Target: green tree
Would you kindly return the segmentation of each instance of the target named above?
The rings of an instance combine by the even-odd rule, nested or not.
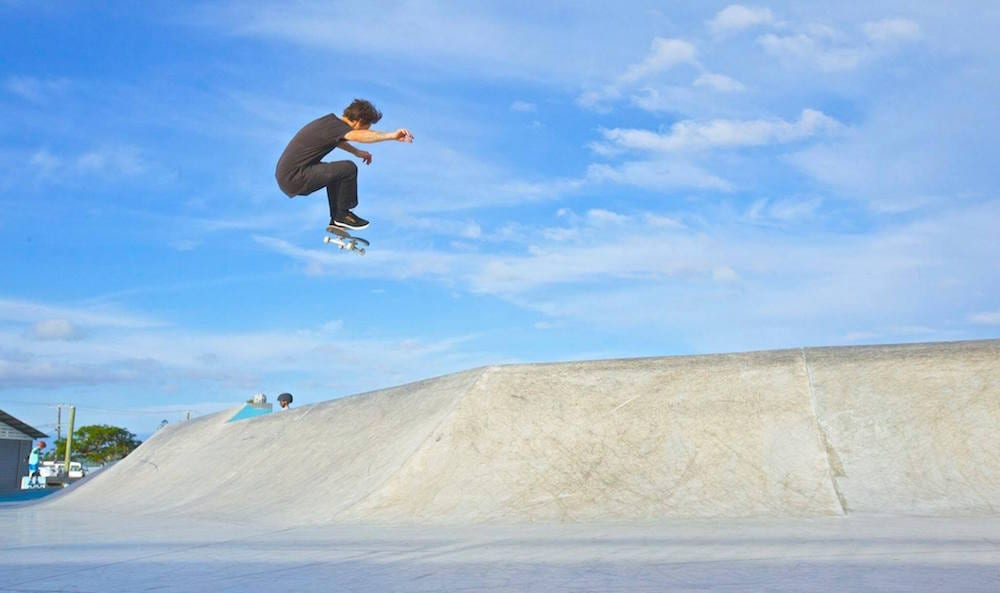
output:
[[[103,464],[123,458],[141,444],[134,434],[123,428],[107,425],[91,425],[81,427],[73,433],[72,457],[77,460],[84,460],[91,463]],[[59,439],[56,444],[55,459],[62,460],[65,456],[65,439]]]

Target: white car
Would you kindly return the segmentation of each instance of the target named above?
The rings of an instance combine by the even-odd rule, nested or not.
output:
[[[81,478],[86,475],[86,470],[80,462],[75,462],[71,461],[69,468],[68,477],[72,479]]]

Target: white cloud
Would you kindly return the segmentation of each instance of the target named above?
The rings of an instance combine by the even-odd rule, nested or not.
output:
[[[587,212],[587,218],[590,223],[596,226],[606,227],[607,226],[619,226],[625,224],[629,221],[629,217],[615,212],[603,209],[592,209]]]
[[[649,53],[642,62],[629,66],[623,74],[617,80],[618,86],[629,85],[648,78],[682,64],[696,64],[696,48],[690,43],[685,40],[661,38],[654,39]]]
[[[895,43],[908,42],[918,40],[922,37],[922,31],[920,25],[908,19],[886,19],[878,21],[865,23],[863,26],[863,30],[870,40],[879,43]]]
[[[24,360],[11,360],[7,352],[0,359],[0,389],[39,388],[55,388],[67,386],[86,386],[119,384],[149,378],[153,367],[141,360],[131,359],[118,359],[108,364],[96,365],[80,363],[74,357],[68,360],[46,359],[33,355]],[[74,356],[71,351],[68,356]]]
[[[610,182],[655,190],[665,190],[691,188],[714,191],[730,191],[734,188],[729,182],[708,172],[694,164],[679,160],[648,160],[646,161],[630,161],[615,166],[604,164],[591,164],[588,170],[588,179],[594,182]]]
[[[718,13],[708,24],[709,30],[716,35],[723,35],[740,31],[759,26],[773,23],[775,19],[769,8],[749,7],[741,5],[730,5]]]
[[[138,148],[122,144],[121,146],[107,146],[90,150],[79,154],[57,155],[46,149],[36,150],[28,159],[31,169],[45,177],[62,182],[70,182],[66,174],[91,176],[114,179],[125,177],[135,177],[150,171],[150,165],[141,156]]]
[[[644,224],[652,228],[667,228],[680,229],[685,228],[684,223],[679,219],[675,217],[651,213],[645,213],[643,216]]]
[[[738,273],[729,266],[725,265],[716,266],[712,271],[712,279],[717,282],[722,283],[735,283],[740,281],[741,279]]]
[[[787,35],[766,34],[758,39],[758,43],[763,47],[766,52],[787,63],[804,63],[818,66],[822,71],[833,72],[853,70],[860,66],[867,56],[867,52],[863,48],[846,46],[836,47],[828,47],[825,42],[819,40],[813,35],[802,33]]]
[[[477,222],[473,220],[451,220],[439,217],[431,219],[420,219],[409,217],[404,221],[399,221],[409,230],[419,229],[425,231],[433,231],[436,235],[450,236],[465,239],[477,239],[481,237],[483,233],[481,225]]]
[[[583,107],[601,109],[606,102],[621,97],[624,91],[657,75],[683,64],[698,66],[696,47],[685,40],[656,37],[653,41],[649,52],[641,62],[631,65],[611,83],[599,89],[585,92],[578,98],[578,103]]]
[[[43,323],[55,319],[65,320],[75,327],[144,329],[162,327],[164,322],[147,317],[100,307],[80,307],[58,306],[23,300],[0,298],[0,322],[11,322],[27,324]]]
[[[146,171],[146,164],[140,157],[137,149],[129,146],[117,146],[115,147],[106,147],[86,152],[75,157],[72,161],[75,168],[82,173],[111,174],[117,175],[136,176]]]
[[[796,122],[790,122],[779,119],[736,120],[715,120],[707,122],[683,121],[674,124],[666,135],[647,130],[625,129],[603,130],[603,137],[615,146],[633,150],[656,152],[683,152],[695,150],[788,143],[805,139],[821,134],[835,132],[843,127],[839,122],[817,110],[804,109]]]
[[[705,101],[700,95],[704,94],[697,91],[697,86],[665,85],[647,86],[637,90],[630,94],[631,103],[643,110],[653,113],[662,112],[676,113],[703,108]]]
[[[803,233],[798,225],[782,231],[769,224],[747,224],[747,215],[733,212],[731,218],[703,213],[686,217],[669,212],[623,212],[606,208],[590,208],[577,215],[567,207],[557,212],[557,224],[520,223],[505,236],[512,244],[497,253],[484,252],[483,245],[464,253],[412,248],[401,238],[395,245],[384,243],[357,267],[345,258],[326,258],[320,249],[290,249],[277,243],[267,244],[310,266],[321,260],[321,273],[344,277],[422,278],[473,293],[498,297],[568,326],[679,332],[700,348],[788,346],[788,340],[818,335],[825,343],[838,343],[849,330],[876,332],[887,339],[913,340],[915,327],[921,327],[920,339],[949,339],[957,329],[925,322],[934,310],[963,311],[962,317],[980,315],[996,274],[980,274],[1000,257],[992,237],[1000,203],[910,217],[908,223],[884,223],[871,232],[821,230],[830,223],[831,215],[820,210],[820,198],[771,199],[758,205],[758,220],[795,223],[809,217],[811,231]],[[483,235],[500,239],[500,232],[485,231]],[[981,315],[974,320],[993,321],[993,317]],[[611,320],[607,310],[617,311]]]
[[[512,103],[510,108],[512,111],[526,113],[533,113],[537,111],[537,105],[533,103],[517,100]]]
[[[982,312],[975,313],[969,316],[969,320],[973,323],[979,325],[996,326],[1000,326],[1000,310],[996,311]]]
[[[20,76],[10,76],[4,83],[3,88],[7,91],[26,100],[36,103],[44,103],[53,98],[61,96],[70,86],[69,80],[64,78],[48,79],[42,79],[34,77]]]
[[[790,198],[773,200],[769,199],[762,199],[755,202],[747,213],[747,218],[754,221],[772,221],[785,223],[801,221],[813,217],[823,204],[822,198],[815,197],[801,199],[797,198]]]
[[[267,331],[210,331],[169,326],[122,323],[106,318],[101,310],[82,306],[72,309],[37,303],[3,301],[6,313],[25,311],[39,313],[64,312],[69,318],[104,321],[102,329],[80,337],[77,325],[65,319],[42,320],[33,324],[28,332],[11,331],[0,324],[0,390],[22,388],[55,388],[101,385],[129,385],[161,390],[163,386],[195,382],[203,388],[213,385],[252,389],[269,376],[288,372],[330,385],[340,385],[352,391],[384,387],[384,381],[422,378],[431,372],[456,370],[482,360],[462,346],[472,338],[469,334],[428,340],[405,336],[374,337],[357,335],[358,329],[339,320],[323,322],[315,327]],[[343,270],[343,258],[335,265]]]
[[[29,164],[32,169],[47,173],[58,169],[62,161],[57,157],[47,150],[42,149],[33,153],[29,159]]]
[[[516,302],[559,319],[574,319],[597,325],[650,326],[710,334],[719,330],[723,342],[732,344],[732,324],[766,334],[785,327],[792,335],[801,335],[802,325],[823,326],[826,340],[833,340],[844,324],[874,328],[889,339],[946,339],[948,334],[923,322],[929,309],[967,307],[993,280],[966,275],[1000,256],[994,243],[985,240],[998,204],[951,214],[939,219],[935,214],[907,225],[892,226],[869,234],[854,233],[813,235],[777,234],[769,228],[735,234],[722,228],[669,229],[657,230],[631,222],[628,234],[601,254],[581,243],[561,245],[518,259],[507,257],[474,280],[479,289],[519,295]],[[606,277],[609,290],[591,291],[585,288],[588,278]],[[972,315],[975,322],[997,322],[995,313]],[[933,298],[917,299],[904,295],[926,294],[933,291]],[[613,320],[606,320],[606,310],[617,311]],[[570,285],[565,292],[557,289],[561,284]],[[614,262],[628,262],[618,270]]]
[[[811,24],[798,27],[795,31],[780,34],[770,33],[760,36],[756,41],[768,54],[777,58],[787,65],[804,65],[817,68],[825,72],[850,72],[885,55],[900,44],[917,41],[924,36],[920,27],[915,21],[898,18],[867,22],[861,26],[865,38],[859,39],[829,26],[820,24]]]
[[[32,329],[33,336],[42,340],[71,340],[79,337],[79,330],[73,323],[66,319],[51,319],[40,321],[35,323]]]
[[[181,18],[211,31],[279,41],[313,49],[318,48],[371,60],[387,58],[419,65],[417,69],[410,68],[419,78],[446,73],[478,78],[558,81],[575,84],[597,71],[604,72],[625,57],[635,37],[635,29],[609,28],[607,8],[600,4],[577,3],[569,10],[555,3],[536,3],[530,6],[530,18],[518,7],[492,3],[466,3],[400,2],[377,0],[368,3],[369,9],[348,14],[337,3],[273,0],[250,2],[224,0],[206,5]],[[373,35],[371,31],[390,31],[394,33]],[[645,36],[653,27],[643,27]]]
[[[387,169],[391,166],[392,176],[370,177],[383,184],[377,193],[389,197],[384,204],[366,203],[383,209],[386,215],[404,225],[409,225],[412,219],[432,213],[454,212],[500,205],[506,207],[555,200],[577,191],[583,186],[584,179],[540,176],[537,180],[524,178],[523,174],[506,169],[501,164],[504,159],[477,158],[475,149],[470,148],[420,144],[420,158],[404,158],[391,163],[381,161]],[[442,227],[449,234],[459,234],[454,230],[461,227],[461,235],[473,232],[468,224],[464,221],[458,224],[449,222]],[[406,180],[423,179],[435,186],[422,185],[420,191],[415,192],[413,184]],[[410,196],[408,200],[398,200],[400,195]],[[366,192],[365,200],[372,199],[372,193]]]
[[[697,78],[694,82],[694,87],[702,87],[709,88],[718,92],[729,93],[737,92],[745,90],[745,86],[740,82],[721,74],[705,73]]]

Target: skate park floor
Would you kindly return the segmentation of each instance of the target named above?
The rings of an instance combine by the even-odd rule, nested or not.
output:
[[[420,526],[343,524],[281,528],[206,519],[121,516],[62,511],[28,505],[0,507],[0,593],[195,593],[430,592],[434,591],[552,593],[575,591],[638,592],[911,592],[994,592],[1000,590],[1000,518],[966,518],[858,516],[805,519],[672,520],[646,523]]]

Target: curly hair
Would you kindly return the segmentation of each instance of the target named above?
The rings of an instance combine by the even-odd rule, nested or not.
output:
[[[357,98],[343,111],[343,117],[353,121],[357,121],[369,125],[376,123],[382,118],[382,113],[369,101]]]

